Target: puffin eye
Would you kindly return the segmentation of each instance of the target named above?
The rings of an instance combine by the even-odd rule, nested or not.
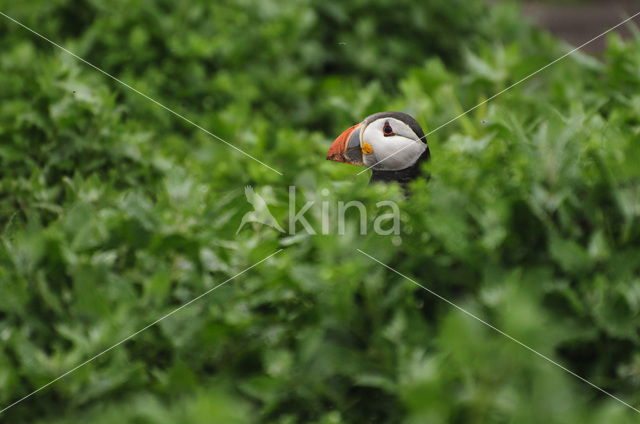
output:
[[[383,127],[383,135],[385,136],[389,136],[394,135],[394,134],[393,130],[388,121],[386,121]]]

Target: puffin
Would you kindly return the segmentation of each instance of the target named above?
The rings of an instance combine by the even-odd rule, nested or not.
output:
[[[419,123],[410,114],[394,111],[374,113],[367,117],[361,122],[349,128],[340,134],[331,145],[327,154],[327,160],[359,166],[364,166],[372,170],[371,177],[369,183],[382,182],[398,182],[404,187],[413,180],[421,176],[421,164],[430,159],[430,151],[423,131]]]

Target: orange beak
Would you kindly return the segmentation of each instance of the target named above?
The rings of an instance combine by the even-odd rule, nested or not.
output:
[[[341,135],[337,137],[330,147],[326,159],[338,162],[347,163],[354,165],[363,165],[359,136],[361,124],[357,124],[344,131]]]

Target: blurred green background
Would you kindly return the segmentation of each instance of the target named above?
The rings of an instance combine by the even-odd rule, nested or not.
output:
[[[430,182],[416,181],[409,199],[394,185],[367,185],[368,175],[355,168],[325,161],[328,145],[343,129],[380,110],[402,110],[414,115],[428,132],[570,50],[568,46],[526,21],[517,4],[459,0],[278,0],[249,1],[87,0],[0,1],[0,10],[284,173],[283,177],[233,150],[6,19],[0,17],[0,409],[279,249],[283,252],[0,415],[0,422],[15,423],[211,423],[630,423],[639,420],[636,413],[354,251],[359,247],[635,406],[640,404],[640,36],[625,41],[611,33],[605,51],[596,58],[579,52],[430,136]],[[259,225],[235,232],[248,209],[243,186],[253,185],[283,224],[288,216],[288,185],[297,186],[300,206],[310,199],[362,200],[373,214],[379,201],[393,199],[402,210],[401,236],[358,235],[357,215],[350,216],[347,235],[286,235]]]

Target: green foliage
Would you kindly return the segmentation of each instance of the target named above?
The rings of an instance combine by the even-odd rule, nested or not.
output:
[[[431,180],[414,182],[408,199],[395,185],[367,185],[368,175],[324,159],[330,141],[345,127],[372,112],[395,109],[412,113],[428,132],[558,57],[567,48],[523,23],[514,8],[463,1],[328,1],[202,2],[58,0],[0,4],[2,10],[282,172],[281,177],[10,22],[0,23],[0,243],[0,409],[208,290],[214,291],[3,413],[2,422],[129,422],[133,423],[214,422],[330,423],[353,422],[628,423],[636,418],[635,413],[354,250],[363,250],[635,406],[640,403],[640,167],[640,39],[625,43],[613,35],[603,60],[577,53],[428,137],[434,160],[426,166]],[[378,201],[395,200],[403,211],[400,236],[358,235],[357,215],[348,215],[347,233],[285,235],[262,225],[249,226],[235,234],[248,207],[242,188],[253,184],[281,223],[287,223],[289,185],[296,185],[298,206],[309,200],[360,200],[367,206],[370,230]],[[280,248],[285,251],[221,286],[215,287]]]

